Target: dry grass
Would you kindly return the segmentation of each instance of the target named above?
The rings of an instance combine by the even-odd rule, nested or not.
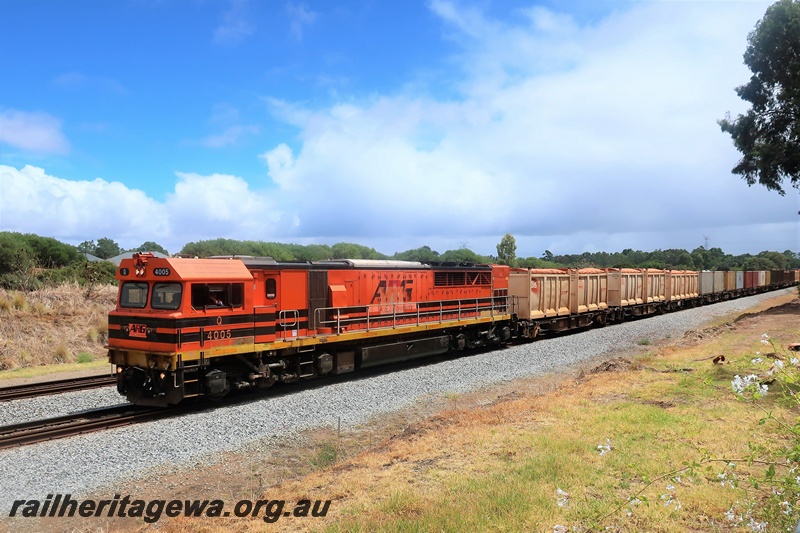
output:
[[[505,385],[503,389],[469,394],[446,394],[438,404],[385,417],[358,431],[340,435],[333,429],[311,432],[302,446],[295,444],[261,455],[251,452],[228,456],[218,465],[114,489],[145,498],[223,498],[228,506],[243,498],[333,500],[327,518],[286,518],[268,526],[260,519],[172,519],[159,522],[159,529],[169,532],[214,531],[553,531],[556,524],[588,531],[740,531],[723,517],[730,507],[748,498],[744,491],[720,484],[717,477],[725,468],[724,463],[707,463],[695,472],[669,472],[683,468],[683,461],[700,459],[706,449],[716,458],[742,458],[750,441],[780,447],[785,437],[771,424],[758,424],[763,414],[733,397],[729,384],[734,374],[746,371],[765,331],[780,344],[797,341],[800,329],[796,306],[785,311],[756,314],[737,320],[734,316],[668,344],[657,342],[633,362],[619,357],[591,372],[553,376]],[[763,468],[738,464],[735,472],[739,480],[763,473]],[[141,529],[142,523],[116,521],[109,530]],[[793,419],[798,414],[769,402],[776,415]],[[723,353],[730,364],[714,365],[710,359]],[[558,489],[569,493],[566,505],[558,506]],[[635,494],[644,502],[631,506],[625,504]],[[612,449],[601,456],[598,446],[609,443]],[[772,305],[786,303],[790,298],[771,299]]]
[[[725,461],[705,463],[694,472],[681,471],[684,461],[701,460],[706,449],[717,459],[742,459],[748,452],[748,442],[757,442],[779,448],[786,438],[771,424],[760,425],[761,412],[734,398],[729,386],[734,374],[747,370],[762,333],[767,332],[780,344],[797,341],[800,325],[795,312],[754,316],[708,329],[668,346],[656,347],[632,364],[603,365],[606,371],[588,373],[576,381],[568,379],[548,393],[528,394],[524,383],[517,384],[520,392],[487,404],[479,395],[447,395],[444,401],[449,407],[431,417],[412,422],[372,446],[367,444],[374,436],[368,432],[339,439],[334,432],[317,432],[315,444],[305,449],[312,471],[265,488],[262,498],[334,500],[327,518],[283,519],[270,526],[270,531],[481,531],[553,531],[557,524],[589,531],[606,529],[632,531],[725,531],[738,530],[724,516],[733,504],[741,515],[748,496],[743,490],[721,485],[717,476],[726,471]],[[182,519],[167,524],[166,531],[192,531],[195,526],[253,532],[265,529],[259,518],[230,520],[213,523]],[[749,475],[762,477],[764,468],[739,462],[733,472],[743,483]],[[766,407],[791,420],[797,414],[771,403]],[[723,353],[731,363],[723,366],[713,365],[710,358]],[[558,489],[570,494],[564,507],[558,505]],[[609,443],[612,449],[601,456],[598,446]],[[628,499],[636,494],[643,503],[627,505]]]
[[[89,353],[95,358],[101,358],[105,353],[103,346],[107,338],[107,314],[114,306],[116,287],[110,285],[95,289],[90,298],[86,299],[86,290],[75,284],[64,284],[57,287],[26,293],[0,289],[0,370],[6,370],[74,361],[77,353]]]

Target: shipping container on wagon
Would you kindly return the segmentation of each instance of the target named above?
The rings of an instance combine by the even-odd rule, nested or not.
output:
[[[735,274],[735,281],[736,279],[735,286],[736,290],[743,290],[745,287],[745,275],[744,271],[736,271]]]
[[[520,319],[535,319],[568,315],[570,311],[569,304],[569,294],[570,274],[568,269],[511,269],[509,277],[509,293],[514,303],[514,309]]]
[[[509,281],[509,290],[517,316],[521,319],[538,319],[563,316],[607,309],[607,276],[605,270],[595,269],[511,269]]]
[[[771,281],[771,272],[769,271],[760,271],[759,276],[759,286],[762,287],[766,287],[770,285]]]
[[[665,280],[666,276],[664,270],[652,269],[645,269],[644,272],[646,286],[645,303],[654,303],[664,301],[666,297]]]
[[[724,274],[724,290],[727,292],[734,292],[736,289],[736,272],[732,271],[725,271]]]
[[[668,301],[675,301],[697,297],[698,293],[698,272],[686,270],[668,270],[665,274],[665,299]]]
[[[611,307],[617,307],[630,306],[644,303],[644,275],[641,269],[622,268],[624,269],[607,269],[608,275],[608,305]]]
[[[577,309],[577,313],[607,309],[608,305],[607,300],[607,275],[605,270],[592,268],[586,268],[578,270],[578,283],[577,290],[578,294]]]
[[[714,292],[714,283],[713,272],[709,271],[700,271],[699,274],[698,286],[699,290],[699,295],[705,295],[710,294]]]
[[[725,288],[725,271],[713,271],[713,293],[719,293],[724,292]]]
[[[759,275],[758,271],[745,271],[744,276],[744,285],[745,289],[749,292],[755,291],[758,286]]]

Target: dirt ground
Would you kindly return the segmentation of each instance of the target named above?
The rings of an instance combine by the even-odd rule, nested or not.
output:
[[[771,299],[741,315],[726,317],[703,329],[689,332],[681,338],[658,341],[649,346],[642,346],[551,375],[508,383],[472,393],[443,398],[437,402],[411,408],[378,419],[353,432],[339,434],[334,427],[316,429],[280,447],[259,451],[258,442],[248,447],[248,452],[224,454],[215,465],[161,472],[97,492],[95,498],[106,499],[116,494],[129,494],[138,499],[195,499],[218,498],[230,503],[241,499],[278,498],[289,500],[303,497],[331,499],[339,507],[367,502],[388,485],[423,479],[425,472],[432,468],[457,471],[481,470],[492,465],[484,459],[495,452],[468,445],[471,420],[449,416],[453,412],[473,411],[479,419],[523,397],[548,402],[548,397],[583,387],[588,376],[600,372],[622,372],[639,367],[633,358],[644,353],[669,353],[687,346],[701,346],[721,333],[734,330],[756,339],[764,332],[774,333],[777,343],[800,342],[800,301],[794,294]],[[103,519],[102,523],[58,523],[57,528],[75,527],[74,531],[139,531],[152,527],[134,519],[118,520]],[[246,531],[263,529],[262,521],[220,519],[202,523],[205,531],[229,530]],[[157,529],[171,531],[194,531],[201,527],[201,522],[181,519],[166,521],[162,519]],[[270,531],[300,531],[308,528],[309,522],[286,519],[271,525]],[[711,361],[718,353],[709,353],[702,358]],[[324,526],[325,520],[314,520],[314,527]],[[448,442],[448,452],[444,452],[440,442]],[[419,446],[421,439],[430,439],[428,444]]]

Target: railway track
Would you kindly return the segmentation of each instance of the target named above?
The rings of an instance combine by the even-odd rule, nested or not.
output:
[[[103,430],[166,417],[174,416],[180,409],[147,408],[130,405],[119,406],[92,410],[46,419],[9,425],[0,427],[0,449],[10,448]]]
[[[0,402],[61,393],[66,392],[96,388],[114,385],[116,382],[116,377],[108,375],[92,376],[59,380],[46,382],[5,387],[0,388]]]

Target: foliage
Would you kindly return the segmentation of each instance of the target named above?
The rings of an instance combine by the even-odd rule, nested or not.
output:
[[[116,242],[109,238],[104,237],[98,240],[94,255],[102,259],[108,259],[122,253],[122,250]]]
[[[55,239],[31,234],[23,234],[11,232],[0,232],[0,286],[22,290],[33,290],[41,285],[40,274],[45,269],[63,268],[83,259],[75,247],[60,242]]]
[[[433,250],[428,246],[422,246],[422,247],[401,252],[395,253],[394,259],[401,260],[422,262],[441,261],[439,253]]]
[[[169,252],[163,247],[157,243],[151,241],[147,241],[138,247],[127,251],[130,252],[157,252],[161,253],[165,255],[169,255]]]
[[[205,241],[191,242],[185,245],[179,255],[202,257],[234,255],[265,257],[270,257],[279,261],[306,261],[336,259],[387,259],[385,255],[372,248],[357,244],[349,243],[338,243],[332,246],[312,244],[305,246],[297,244],[286,244],[273,242],[253,241],[240,241],[229,239],[217,239]]]
[[[508,265],[513,267],[516,266],[516,240],[510,233],[506,233],[499,243],[496,247],[498,256],[498,262],[501,264]]]
[[[769,7],[748,38],[748,46],[744,55],[744,61],[752,73],[749,82],[736,88],[737,95],[752,106],[747,112],[733,120],[728,116],[718,122],[723,132],[730,134],[736,147],[744,155],[731,172],[741,175],[750,186],[758,182],[784,196],[782,183],[788,177],[793,187],[800,188],[800,0],[780,0]]]
[[[517,259],[517,266],[524,268],[551,269],[549,268],[560,268],[563,266],[557,263],[546,260],[533,257],[526,258]]]
[[[707,249],[701,246],[690,252],[680,249],[655,250],[651,252],[628,249],[612,253],[603,252],[557,255],[550,254],[551,260],[561,266],[574,267],[591,266],[601,268],[662,268],[680,270],[771,270],[800,268],[800,255],[788,250],[782,253],[771,251],[762,251],[757,255],[745,254],[734,256],[717,247]]]
[[[466,248],[460,248],[456,250],[449,250],[440,255],[439,260],[447,262],[483,264],[491,263],[492,259],[488,257],[480,255]]]
[[[123,251],[117,243],[109,238],[106,237],[98,239],[96,243],[93,241],[83,241],[77,248],[81,254],[90,254],[102,259],[109,259],[122,253]],[[144,251],[153,251],[151,250],[141,250]]]

